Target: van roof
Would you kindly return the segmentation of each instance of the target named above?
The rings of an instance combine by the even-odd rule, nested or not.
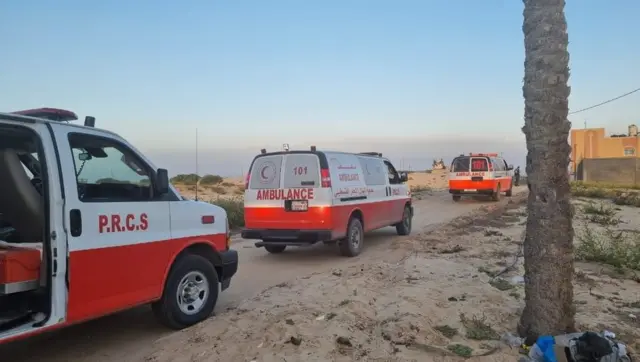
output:
[[[385,160],[391,162],[388,158],[382,157],[382,153],[372,152],[357,153],[355,152],[331,151],[315,150],[292,150],[286,151],[282,150],[284,151],[279,151],[260,153],[255,156],[252,162],[250,167],[252,167],[255,160],[261,157],[270,156],[280,155],[295,154],[315,154],[319,156],[321,167],[324,168],[328,167],[327,159],[329,155],[334,154],[352,155],[360,157],[364,157],[380,159]]]
[[[470,153],[468,154],[461,154],[458,156],[456,156],[456,158],[461,157],[499,157],[499,154],[497,153]]]
[[[72,127],[82,129],[93,130],[107,133],[112,135],[119,136],[114,132],[104,129],[96,127],[88,127],[83,125],[66,122],[62,122],[41,118],[31,116],[23,115],[17,112],[15,113],[0,112],[0,119],[8,120],[18,122],[35,124],[33,123],[50,124],[54,124],[59,125],[65,127]]]
[[[347,152],[341,151],[319,150],[292,150],[286,151],[282,150],[282,151],[267,152],[263,153],[259,153],[256,157],[277,155],[296,154],[338,154],[353,155],[357,156],[366,157],[380,158],[387,159],[384,157],[382,157],[382,153],[374,152]]]

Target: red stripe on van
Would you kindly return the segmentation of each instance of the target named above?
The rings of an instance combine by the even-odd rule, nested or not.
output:
[[[307,212],[295,212],[285,211],[284,207],[245,207],[245,228],[250,229],[295,230],[332,230],[335,236],[344,236],[350,216],[355,211],[362,212],[365,231],[373,230],[399,222],[402,218],[405,205],[410,201],[410,197],[388,201],[368,202],[356,204],[331,206],[311,206]]]

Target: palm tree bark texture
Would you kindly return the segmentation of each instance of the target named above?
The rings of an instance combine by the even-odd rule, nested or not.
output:
[[[564,13],[565,0],[524,0],[523,27],[525,50],[523,97],[525,101],[525,123],[522,130],[526,137],[527,150],[526,169],[529,192],[527,205],[528,215],[524,245],[525,273],[525,307],[518,324],[518,333],[529,342],[541,335],[556,335],[574,331],[575,315],[573,304],[573,232],[568,169],[571,148],[567,140],[572,123],[568,122],[569,72],[569,59],[567,25]]]

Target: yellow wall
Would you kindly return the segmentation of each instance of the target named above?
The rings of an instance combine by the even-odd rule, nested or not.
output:
[[[570,142],[572,149],[571,156],[572,168],[575,173],[577,167],[584,158],[606,158],[629,157],[638,157],[637,151],[640,147],[640,137],[609,137],[605,136],[605,128],[593,128],[591,129],[572,129],[570,135]],[[625,154],[625,149],[633,152],[633,154]]]

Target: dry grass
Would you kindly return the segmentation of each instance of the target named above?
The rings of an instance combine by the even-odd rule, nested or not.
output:
[[[486,317],[482,316],[482,317],[473,316],[469,320],[464,314],[460,314],[460,319],[462,323],[466,330],[466,337],[473,340],[495,340],[499,339],[499,335],[486,321]]]

